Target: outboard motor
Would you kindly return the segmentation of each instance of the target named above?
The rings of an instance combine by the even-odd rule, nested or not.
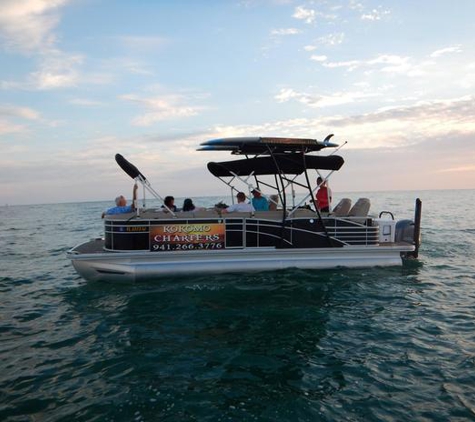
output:
[[[415,226],[413,221],[408,219],[397,221],[395,231],[395,242],[406,242],[412,244],[414,240],[414,232]]]

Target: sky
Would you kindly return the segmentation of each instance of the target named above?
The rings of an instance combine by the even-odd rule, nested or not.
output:
[[[387,0],[383,1],[363,0],[187,0],[0,0],[0,205],[107,200],[123,193],[130,198],[133,181],[115,164],[114,155],[120,153],[137,166],[161,195],[198,197],[229,191],[206,170],[206,162],[233,159],[226,153],[195,151],[200,143],[210,139],[235,136],[266,136],[301,137],[322,140],[331,132],[336,143],[345,144],[337,153],[346,159],[343,168],[329,179],[333,192],[446,189],[475,189],[475,0]]]

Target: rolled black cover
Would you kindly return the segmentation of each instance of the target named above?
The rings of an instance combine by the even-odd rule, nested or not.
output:
[[[283,154],[281,155],[274,155],[274,157],[260,157],[224,162],[209,162],[207,166],[209,171],[216,177],[228,177],[233,176],[233,173],[241,176],[253,174],[256,175],[268,175],[277,174],[281,172],[285,174],[293,174],[297,175],[303,173],[306,169],[339,170],[344,163],[343,158],[335,155],[331,156],[313,156],[307,155],[304,160],[301,154]]]
[[[122,169],[125,173],[126,173],[133,179],[134,179],[140,176],[146,181],[146,177],[131,163],[127,160],[120,154],[117,153],[115,156],[115,159],[117,163]]]

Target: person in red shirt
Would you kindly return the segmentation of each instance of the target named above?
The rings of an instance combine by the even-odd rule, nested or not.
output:
[[[319,211],[324,212],[329,212],[332,198],[331,190],[326,185],[326,184],[321,177],[317,177],[317,184],[319,188],[316,194],[316,204]]]

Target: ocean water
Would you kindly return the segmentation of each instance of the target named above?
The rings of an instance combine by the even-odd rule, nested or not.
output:
[[[423,200],[422,244],[419,261],[400,268],[344,269],[317,271],[290,270],[244,274],[198,275],[139,284],[119,285],[86,282],[77,275],[65,255],[71,246],[102,234],[101,212],[110,203],[86,203],[0,207],[0,421],[416,421],[475,421],[475,190],[454,191],[394,192],[339,195],[353,197],[370,196],[373,211],[393,210],[398,218],[412,218],[416,195]],[[197,205],[214,203],[215,198],[195,198]]]

